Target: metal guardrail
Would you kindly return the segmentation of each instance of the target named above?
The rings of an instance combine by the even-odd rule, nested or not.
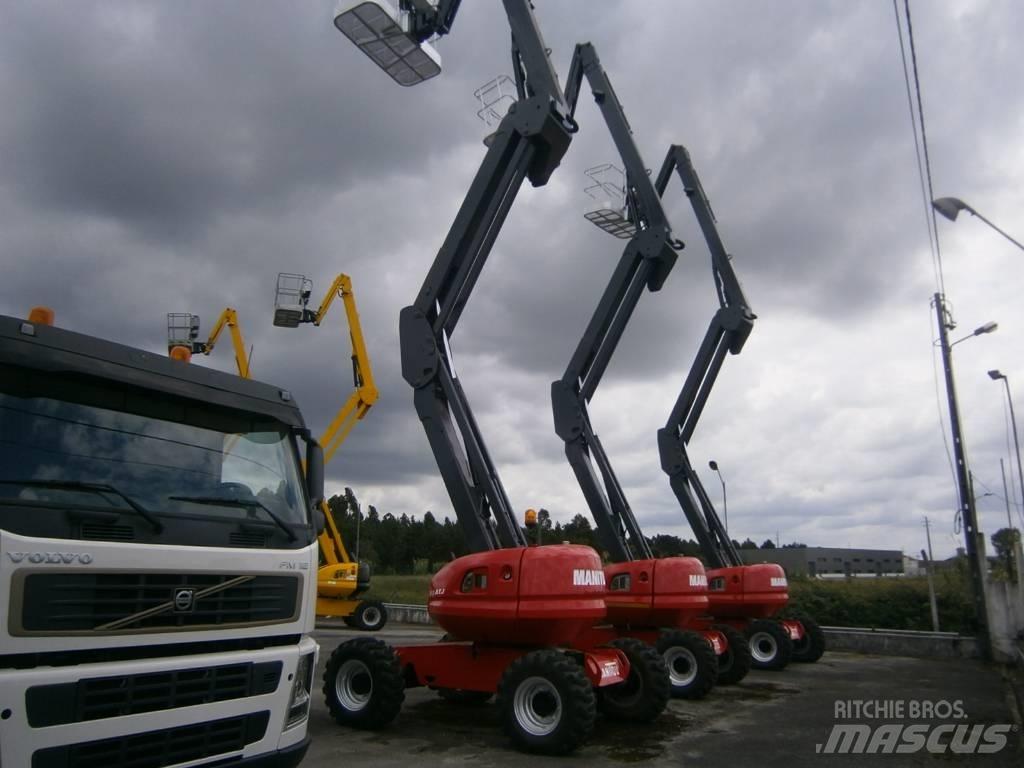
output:
[[[954,632],[889,629],[876,627],[821,626],[825,632],[871,635],[885,635],[911,639],[934,640],[974,640],[974,636],[964,635]],[[389,610],[404,611],[420,613],[427,615],[427,606],[422,604],[414,604],[392,603],[384,603]],[[1024,656],[1024,650],[1020,650],[1022,656]]]
[[[964,635],[954,632],[888,629],[884,628],[876,628],[829,626],[821,626],[825,632],[836,632],[870,634],[883,634],[911,638],[946,640],[975,640],[972,635]]]
[[[405,604],[388,602],[384,604],[388,609],[393,608],[403,610],[420,610],[426,613],[427,609],[427,606],[422,604]]]
[[[824,626],[828,645],[835,650],[928,658],[970,658],[977,655],[977,646],[975,637],[951,632],[943,632],[891,629],[872,627],[846,627]],[[391,622],[428,625],[433,623],[424,604],[385,603]],[[1024,660],[1024,649],[1020,653]]]

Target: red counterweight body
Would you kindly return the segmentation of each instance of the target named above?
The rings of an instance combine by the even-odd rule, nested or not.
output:
[[[709,604],[708,581],[703,565],[699,559],[690,557],[668,557],[670,558],[637,560],[608,565],[604,569],[608,590],[605,597],[608,608],[608,622],[617,626],[678,627],[686,626],[694,619],[707,613]]]
[[[763,563],[750,565],[711,569],[706,572],[709,582],[709,612],[716,617],[743,618],[769,618],[785,607],[788,601],[788,583],[783,568],[777,564]]]
[[[433,620],[455,639],[504,645],[561,646],[571,644],[582,632],[605,618],[605,576],[599,556],[592,548],[578,545],[551,545],[540,547],[518,547],[478,553],[456,559],[437,572],[431,582],[428,610]]]

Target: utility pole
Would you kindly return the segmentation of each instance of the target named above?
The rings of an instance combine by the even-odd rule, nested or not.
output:
[[[1012,530],[1014,528],[1011,515],[1011,508],[1004,462],[1003,458],[1000,458],[1000,463],[1002,478],[1004,489],[1004,496],[1006,504],[1006,508],[1008,524],[1008,528]]]
[[[926,557],[924,551],[921,552],[923,558],[926,562],[926,572],[929,591],[930,606],[933,631],[938,632],[940,629],[933,573],[934,565],[930,535],[930,522],[926,515],[924,518],[928,550]]]
[[[946,310],[943,295],[936,292],[934,299],[938,325],[953,443],[960,512],[964,530],[965,546],[971,580],[975,612],[978,623],[978,639],[983,658],[990,659],[991,655],[983,570],[979,554],[977,517],[969,475],[958,405],[956,396],[948,331],[954,325]]]

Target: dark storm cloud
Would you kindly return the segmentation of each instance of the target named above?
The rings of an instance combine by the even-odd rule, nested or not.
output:
[[[1,34],[5,102],[13,106],[2,135],[4,180],[38,207],[110,218],[162,242],[192,243],[215,218],[241,211],[270,215],[323,188],[356,185],[368,174],[385,174],[459,138],[436,110],[431,95],[414,91],[408,99],[380,98],[381,84],[370,77],[343,77],[345,70],[366,63],[318,13],[296,13],[285,6],[128,4],[88,4],[74,14],[46,12],[44,3],[13,7]],[[407,130],[414,115],[416,131]]]

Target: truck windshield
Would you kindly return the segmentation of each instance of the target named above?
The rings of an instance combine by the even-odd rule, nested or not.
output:
[[[276,420],[189,401],[160,398],[150,393],[106,392],[104,398],[117,408],[47,397],[28,397],[0,388],[0,504],[106,507],[157,519],[175,516],[271,519],[277,526],[308,525],[296,446],[290,429]]]

